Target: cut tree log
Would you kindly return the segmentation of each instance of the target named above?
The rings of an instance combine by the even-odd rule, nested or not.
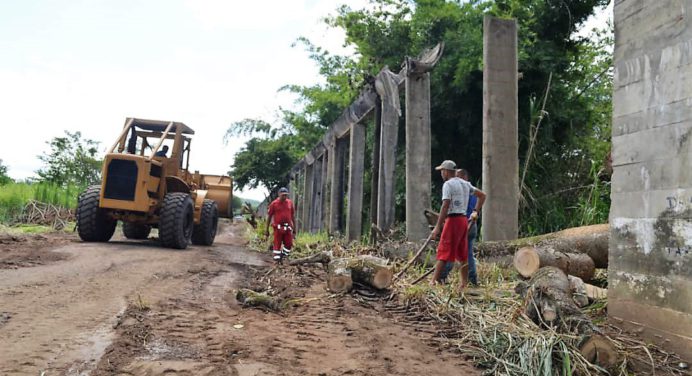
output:
[[[515,289],[524,299],[524,313],[537,324],[547,327],[554,327],[559,332],[576,336],[578,340],[575,344],[585,358],[593,364],[597,364],[607,369],[618,363],[618,354],[614,345],[591,321],[575,304],[572,297],[570,282],[566,274],[558,268],[549,266],[542,268],[535,273],[529,281],[519,283]]]
[[[245,306],[260,307],[264,307],[277,312],[280,308],[280,302],[275,298],[269,296],[265,294],[256,292],[248,289],[239,289],[236,294],[236,300]]]
[[[330,263],[332,257],[328,254],[323,252],[306,257],[289,261],[289,265],[294,266],[315,263],[320,263],[326,266]]]
[[[551,246],[531,246],[521,248],[514,254],[513,263],[517,271],[524,277],[530,277],[542,267],[549,266],[553,266],[559,268],[567,274],[578,277],[584,281],[590,281],[593,277],[595,273],[595,267],[594,262],[588,255],[580,253],[566,253],[554,250]]]
[[[380,289],[384,289],[389,287],[393,280],[393,272],[388,264],[388,260],[373,256],[367,255],[362,255],[350,260],[348,267],[351,269],[353,281]]]
[[[585,287],[586,294],[589,300],[594,301],[594,300],[607,299],[607,289],[602,288],[586,283],[585,284],[584,283]]]
[[[395,279],[399,279],[405,272],[417,259],[422,253],[432,238],[432,233],[431,233],[423,244],[416,253],[405,265],[400,272],[396,275]]]
[[[531,237],[507,241],[493,241],[477,243],[475,246],[475,256],[482,258],[501,258],[507,255],[513,255],[518,250],[522,248],[532,246],[541,248],[545,248],[549,247],[556,252],[569,253],[580,253],[588,255],[593,261],[596,268],[608,268],[608,256],[609,224],[601,224],[567,229],[552,233]]]
[[[337,259],[333,259],[328,265],[327,285],[329,290],[336,293],[342,293],[349,292],[352,288],[353,283],[351,270],[349,267],[349,259],[345,258],[341,258]]]
[[[573,301],[579,308],[583,308],[589,304],[589,299],[587,295],[586,285],[581,278],[570,275],[567,275],[568,278]]]

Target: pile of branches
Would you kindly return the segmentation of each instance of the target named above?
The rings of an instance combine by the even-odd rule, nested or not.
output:
[[[393,287],[393,293],[389,297],[399,296],[398,306],[404,305],[408,313],[406,318],[433,324],[437,330],[436,340],[456,348],[461,353],[469,357],[489,375],[546,375],[569,374],[601,374],[620,375],[645,374],[684,375],[686,371],[679,368],[680,358],[606,323],[606,299],[597,299],[581,310],[612,343],[618,356],[617,362],[608,369],[593,363],[584,357],[580,348],[583,337],[575,333],[566,333],[554,327],[542,325],[526,315],[526,301],[514,291],[519,273],[510,265],[480,261],[477,265],[483,288],[471,289],[461,293],[455,291],[457,273],[451,274],[449,285],[430,287],[421,276],[429,271],[426,257],[419,257],[418,263],[406,271]],[[291,256],[304,257],[325,253],[337,257],[343,257],[367,254],[382,256],[397,263],[393,270],[400,271],[405,260],[411,258],[416,249],[420,249],[422,243],[397,242],[390,238],[374,247],[356,244],[347,244],[336,239],[298,245]],[[411,318],[410,311],[415,312],[415,318]]]
[[[513,375],[606,374],[615,375],[652,374],[681,375],[686,374],[677,367],[680,358],[627,334],[608,324],[597,325],[612,341],[620,358],[617,364],[609,369],[605,369],[586,360],[580,350],[581,336],[562,332],[537,324],[525,314],[524,301],[514,293],[514,282],[507,280],[488,285],[484,288],[459,294],[453,290],[454,283],[443,287],[429,287],[425,285],[411,285],[417,278],[416,273],[410,273],[401,282],[399,291],[406,306],[415,308],[422,319],[432,318],[437,326],[439,340],[455,347],[458,351],[474,360],[477,365],[485,369],[484,375]],[[600,300],[583,309],[585,313],[597,322],[604,322],[606,300]],[[479,272],[486,273],[485,269],[489,267],[486,263]]]
[[[62,230],[66,227],[68,222],[76,220],[74,210],[34,200],[29,200],[22,210],[22,213],[19,218],[19,223],[42,225],[50,226],[56,230]]]

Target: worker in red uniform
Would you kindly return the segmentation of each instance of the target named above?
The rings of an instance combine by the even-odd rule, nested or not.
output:
[[[289,257],[293,242],[293,237],[295,233],[295,209],[293,203],[288,197],[289,192],[287,188],[283,187],[279,189],[279,197],[272,202],[268,208],[268,212],[267,225],[265,233],[265,237],[269,237],[269,225],[271,224],[274,230],[273,232],[274,236],[272,252],[274,261],[279,262],[284,258]]]

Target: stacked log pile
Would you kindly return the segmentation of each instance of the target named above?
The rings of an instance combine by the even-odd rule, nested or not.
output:
[[[609,225],[603,224],[569,229],[543,235],[507,241],[494,241],[478,243],[475,248],[476,256],[480,258],[497,259],[512,257],[512,263],[518,272],[524,277],[529,278],[541,268],[547,266],[557,267],[567,274],[579,277],[584,281],[589,281],[593,278],[596,268],[608,268],[608,260]]]

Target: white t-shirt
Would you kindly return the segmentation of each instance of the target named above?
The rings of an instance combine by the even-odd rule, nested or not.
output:
[[[450,200],[448,214],[466,214],[466,210],[468,205],[469,195],[474,193],[477,190],[470,183],[462,179],[455,177],[448,179],[443,185],[442,192],[442,200]]]

